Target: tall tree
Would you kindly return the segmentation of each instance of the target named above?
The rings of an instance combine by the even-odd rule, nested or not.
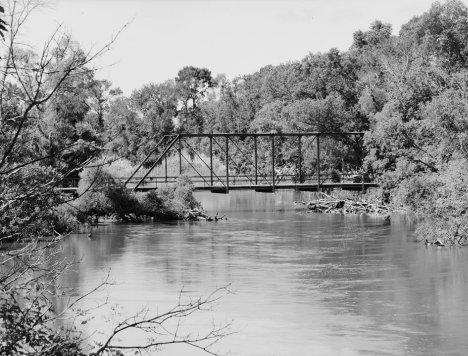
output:
[[[181,107],[178,117],[181,129],[187,132],[203,132],[204,126],[203,118],[199,106],[200,102],[205,96],[208,90],[216,85],[209,70],[205,68],[199,68],[191,66],[187,66],[180,70],[175,80],[178,95]]]
[[[456,0],[448,0],[443,3],[435,2],[427,12],[420,16],[417,16],[403,26],[399,36],[406,42],[407,47],[422,57],[427,61],[439,66],[445,70],[452,71],[467,67],[468,63],[468,10],[466,6],[462,1]]]
[[[206,122],[206,127],[205,132],[238,133],[248,132],[250,123],[250,117],[243,90],[243,79],[239,77],[230,82],[225,75],[221,75],[216,78],[218,85],[218,91],[213,95],[209,96],[207,100],[201,103],[201,110]]]
[[[112,88],[112,83],[107,80],[102,80],[93,78],[93,79],[89,86],[88,94],[88,98],[85,103],[89,106],[89,112],[100,128],[104,128],[104,121],[105,115],[108,110],[113,99],[123,94],[120,88]]]
[[[156,147],[157,142],[165,135],[173,133],[175,117],[177,116],[177,104],[178,96],[174,81],[169,80],[161,84],[148,84],[133,92],[129,102],[133,110],[139,114],[139,118],[138,139],[140,147],[138,151],[137,159],[141,160]]]

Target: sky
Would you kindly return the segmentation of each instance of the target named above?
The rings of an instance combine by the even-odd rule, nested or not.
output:
[[[49,6],[34,13],[24,33],[25,39],[38,51],[59,24],[85,49],[95,50],[104,46],[123,28],[120,34],[107,53],[94,64],[103,68],[97,72],[97,78],[110,80],[116,87],[120,87],[126,95],[150,82],[159,83],[176,77],[179,70],[186,66],[207,67],[214,75],[225,74],[230,80],[239,75],[251,74],[265,66],[300,60],[310,53],[325,52],[334,47],[344,52],[351,46],[353,33],[358,30],[367,30],[372,22],[377,19],[392,24],[394,35],[398,34],[401,26],[413,17],[429,10],[433,0],[177,0],[57,0]]]

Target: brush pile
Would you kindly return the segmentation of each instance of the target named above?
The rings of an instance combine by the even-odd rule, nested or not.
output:
[[[206,211],[198,209],[191,209],[189,210],[185,210],[183,216],[183,220],[194,221],[211,221],[226,220],[228,219],[224,216],[226,215],[218,216],[217,212],[215,216],[212,216],[208,215]]]
[[[390,210],[387,206],[380,204],[367,202],[364,200],[342,199],[335,199],[331,198],[322,199],[306,202],[303,201],[295,202],[295,204],[299,204],[306,205],[310,213],[324,213],[347,214],[366,214],[386,217],[390,215]]]

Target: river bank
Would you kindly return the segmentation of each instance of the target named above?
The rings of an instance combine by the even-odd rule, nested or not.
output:
[[[407,216],[414,216],[409,209],[397,208],[393,206],[380,203],[375,201],[377,200],[371,194],[368,201],[365,196],[355,197],[342,197],[339,193],[331,196],[321,192],[323,197],[310,200],[302,200],[293,202],[296,205],[303,205],[308,209],[307,213],[312,213],[364,215],[385,220],[390,220],[392,214],[397,213],[410,214]],[[435,219],[431,216],[427,215],[417,217],[418,223],[418,227],[415,232],[416,240],[428,246],[445,247],[464,247],[468,246],[468,235],[465,226],[464,215],[457,217],[451,217],[451,219]]]

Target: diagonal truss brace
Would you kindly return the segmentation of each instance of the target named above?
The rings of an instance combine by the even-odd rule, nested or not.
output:
[[[166,136],[168,137],[172,137],[172,141],[169,141],[169,143],[154,163],[147,172],[140,180],[133,189],[135,191],[151,172],[161,161],[177,141],[179,137],[179,135],[175,135],[177,136]],[[141,165],[137,168],[130,178],[129,177],[125,183],[126,185],[130,180],[147,160],[149,157],[154,151],[154,149],[145,159]]]

